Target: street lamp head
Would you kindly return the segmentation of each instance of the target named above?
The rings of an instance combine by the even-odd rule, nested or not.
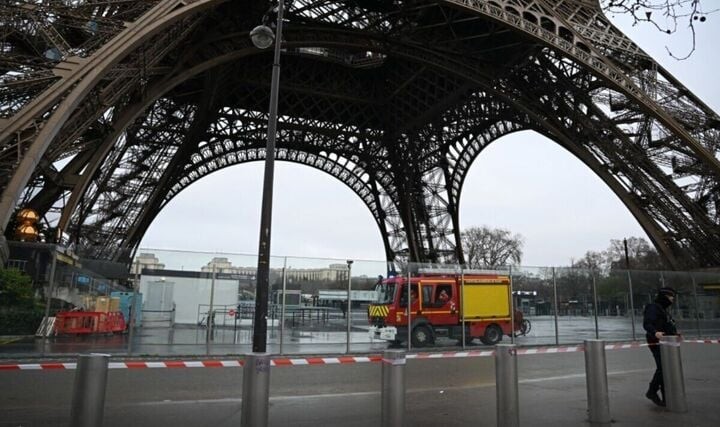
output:
[[[250,37],[253,45],[260,49],[265,49],[271,46],[275,38],[275,34],[269,27],[264,25],[261,25],[254,28],[250,33]]]
[[[353,260],[348,260],[346,261],[349,267],[350,266],[353,264]]]

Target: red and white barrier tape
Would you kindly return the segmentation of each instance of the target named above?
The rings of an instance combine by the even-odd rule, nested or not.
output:
[[[695,340],[684,340],[681,342],[686,343],[693,343],[712,344],[720,344],[720,339],[699,339]]]
[[[217,368],[240,367],[244,366],[244,360],[206,360],[202,361],[139,361],[109,362],[108,369],[142,369],[165,368]],[[382,356],[348,356],[336,357],[286,358],[271,359],[271,366],[290,366],[344,364],[375,362],[382,361]],[[76,369],[77,365],[75,362],[61,363],[54,363],[20,364],[0,364],[0,371],[5,370],[69,370]]]
[[[165,368],[222,368],[243,367],[244,360],[204,360],[202,361],[137,361],[109,362],[108,369],[142,369]],[[315,357],[303,358],[277,358],[271,360],[271,366],[277,367],[290,366],[324,365],[380,362],[385,361],[381,355],[366,356]],[[406,355],[406,359],[429,359],[450,358],[489,357],[495,354],[494,350],[469,350],[467,351],[460,351],[429,353],[411,353]],[[69,370],[76,369],[77,364],[73,362],[65,363],[52,363],[22,364],[0,364],[0,371],[7,370]],[[570,346],[527,348],[517,348],[516,354],[521,355],[564,353],[581,352],[585,350],[583,345]],[[629,343],[605,344],[605,350],[617,350],[644,347],[649,344],[638,342]],[[720,344],[720,339],[707,339],[705,340],[683,340],[684,343]]]
[[[383,360],[382,356],[378,355],[371,356],[353,356],[331,357],[298,358],[282,358],[272,359],[271,366],[292,366],[315,365],[345,364],[379,362]]]

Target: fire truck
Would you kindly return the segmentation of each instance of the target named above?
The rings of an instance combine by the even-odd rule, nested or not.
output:
[[[418,347],[433,345],[437,337],[446,337],[463,341],[463,325],[465,342],[469,343],[476,338],[486,345],[493,345],[502,340],[503,336],[513,333],[511,325],[511,297],[509,276],[500,274],[440,274],[424,273],[410,278],[408,287],[408,277],[396,276],[387,279],[376,285],[377,301],[369,306],[368,311],[370,324],[369,333],[371,338],[386,340],[396,344],[406,341],[409,333],[412,345]],[[408,310],[408,300],[412,301]]]

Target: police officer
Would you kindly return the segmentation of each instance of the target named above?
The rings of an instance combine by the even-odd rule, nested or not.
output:
[[[670,314],[669,309],[673,302],[676,294],[675,290],[669,287],[664,287],[659,289],[657,296],[654,302],[645,306],[644,313],[643,326],[646,331],[646,338],[651,352],[656,364],[656,370],[649,385],[649,388],[645,396],[658,406],[666,406],[665,402],[663,378],[659,342],[661,337],[667,335],[676,335],[677,331],[675,323]],[[662,398],[658,397],[658,390],[662,394]]]

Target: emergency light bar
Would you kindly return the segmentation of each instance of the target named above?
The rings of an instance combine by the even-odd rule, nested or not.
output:
[[[494,275],[508,275],[510,270],[484,269],[463,269],[457,268],[453,269],[447,268],[424,268],[422,269],[418,269],[418,273],[423,274],[437,274],[456,275],[460,274],[479,275],[487,274]]]

